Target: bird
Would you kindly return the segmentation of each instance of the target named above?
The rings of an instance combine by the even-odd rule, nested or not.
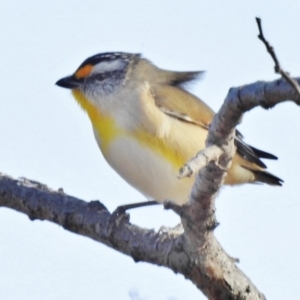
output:
[[[147,199],[161,203],[168,199],[179,205],[186,204],[189,200],[189,195],[196,176],[178,179],[178,170],[199,151],[204,149],[209,127],[215,114],[213,110],[203,101],[188,91],[188,84],[200,78],[204,71],[172,71],[161,69],[138,53],[112,52],[106,52],[91,56],[85,60],[72,75],[63,78],[55,82],[57,86],[70,89],[79,106],[86,112],[91,122],[96,141],[106,161],[124,180],[144,195]],[[237,149],[224,181],[224,185],[239,185],[245,183],[264,183],[281,187],[283,180],[265,170],[266,166],[261,159],[277,159],[276,156],[248,145],[244,141],[242,135],[237,131],[235,139],[235,144]]]

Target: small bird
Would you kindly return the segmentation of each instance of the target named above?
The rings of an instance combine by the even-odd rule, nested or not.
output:
[[[73,75],[63,78],[56,82],[58,86],[71,89],[75,99],[90,118],[97,143],[104,157],[109,164],[122,178],[148,198],[160,202],[169,199],[181,206],[189,200],[189,196],[195,177],[178,179],[178,170],[199,151],[205,148],[205,142],[208,132],[208,128],[214,115],[213,110],[201,100],[186,90],[186,84],[198,79],[203,72],[196,71],[190,72],[177,72],[160,69],[139,54],[135,54],[119,52],[109,52],[95,55],[86,59],[78,68]],[[273,155],[250,146],[245,143],[241,134],[237,132],[235,142],[237,150],[227,174],[224,184],[231,185],[259,182],[280,186],[283,181],[279,178],[265,171],[266,167],[260,158],[278,159]]]

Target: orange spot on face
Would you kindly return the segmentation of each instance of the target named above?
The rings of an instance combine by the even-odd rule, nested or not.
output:
[[[87,77],[90,73],[93,67],[93,66],[89,64],[90,65],[86,65],[81,68],[80,69],[76,71],[75,76],[78,79]]]

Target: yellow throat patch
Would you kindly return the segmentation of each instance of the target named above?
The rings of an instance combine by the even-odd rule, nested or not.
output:
[[[105,115],[101,112],[99,108],[94,105],[84,96],[80,90],[74,89],[72,93],[74,97],[84,111],[86,111],[91,121],[94,128],[99,136],[101,140],[101,151],[105,154],[108,149],[109,144],[116,138],[121,135],[126,136],[135,140],[142,146],[151,150],[171,163],[174,167],[178,169],[186,163],[189,158],[179,149],[176,150],[171,147],[166,140],[139,129],[134,132],[128,132],[118,127],[117,127],[116,123],[112,117]]]
[[[74,89],[72,93],[74,97],[84,111],[86,111],[90,119],[93,126],[101,139],[101,150],[105,152],[107,150],[109,143],[122,133],[122,130],[116,126],[115,121],[111,117],[103,115],[99,108],[94,105],[87,100],[80,90]]]

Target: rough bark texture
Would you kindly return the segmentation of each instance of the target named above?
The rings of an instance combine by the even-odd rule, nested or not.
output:
[[[143,261],[167,267],[191,280],[209,299],[265,299],[265,297],[237,267],[233,259],[228,256],[215,238],[213,231],[217,224],[215,213],[215,198],[220,188],[235,151],[233,142],[236,126],[241,118],[243,113],[257,106],[268,108],[272,107],[281,102],[290,100],[300,105],[300,96],[283,78],[269,83],[259,82],[242,87],[230,89],[227,97],[223,105],[211,124],[207,143],[207,147],[214,145],[223,150],[221,154],[217,160],[210,160],[197,176],[188,204],[180,207],[168,202],[165,206],[173,210],[180,215],[182,222],[182,227],[157,232],[140,228],[130,223],[128,215],[111,215],[104,205],[98,201],[86,202],[67,195],[62,192],[53,191],[43,184],[25,179],[15,180],[0,173],[0,206],[8,207],[28,215],[31,220],[37,219],[50,221],[60,225],[68,230],[91,238],[132,257],[136,261]],[[295,81],[300,82],[299,78]]]

